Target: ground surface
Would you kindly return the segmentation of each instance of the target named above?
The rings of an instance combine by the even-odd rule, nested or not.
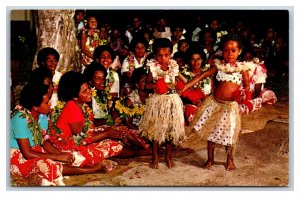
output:
[[[288,96],[281,96],[276,104],[272,105],[264,105],[260,111],[242,117],[243,130],[238,143],[235,158],[236,170],[231,172],[225,170],[224,166],[226,159],[225,151],[223,147],[217,147],[215,153],[215,159],[216,163],[211,170],[206,170],[201,168],[207,158],[206,149],[206,142],[199,143],[195,134],[188,134],[189,140],[173,151],[173,156],[176,166],[171,169],[167,168],[163,160],[163,153],[160,158],[159,169],[152,169],[148,167],[151,160],[151,156],[146,156],[129,159],[112,159],[118,163],[117,168],[108,173],[99,173],[84,175],[65,177],[65,182],[67,186],[165,186],[265,186],[288,186],[292,176],[289,176],[289,137],[292,131],[289,132],[289,115]]]

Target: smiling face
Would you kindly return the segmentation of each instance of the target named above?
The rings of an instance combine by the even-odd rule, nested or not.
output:
[[[83,83],[80,88],[79,95],[77,101],[83,103],[87,103],[92,101],[92,93],[90,88],[88,84],[87,83]]]
[[[200,55],[201,54],[193,54],[191,57],[190,63],[191,61],[191,66],[193,70],[201,68],[202,59]]]
[[[53,54],[49,54],[49,56],[48,54],[45,60],[45,64],[47,69],[51,71],[53,73],[55,72],[58,62],[56,58]]]
[[[92,83],[97,90],[104,90],[105,88],[105,81],[106,83],[105,74],[103,72],[98,70],[99,71],[95,71],[95,72],[92,79]]]
[[[100,57],[99,62],[107,69],[108,69],[112,62],[112,57],[109,51],[103,51],[100,55]]]
[[[230,40],[225,43],[224,42],[223,54],[224,60],[228,63],[235,63],[238,57],[241,53],[242,51],[239,47],[239,46],[238,42]]]

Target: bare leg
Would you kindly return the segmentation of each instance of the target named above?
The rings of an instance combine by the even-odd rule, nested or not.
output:
[[[89,167],[80,167],[64,165],[63,168],[63,175],[72,175],[89,174],[99,172],[101,171],[106,172],[113,170],[117,164],[116,162],[108,160],[105,160],[95,166]]]
[[[165,158],[166,163],[169,169],[170,168],[175,167],[175,164],[172,160],[171,154],[172,152],[172,144],[170,142],[166,142]]]
[[[209,169],[209,171],[214,163],[214,155],[215,143],[214,143],[210,141],[208,141],[207,149],[208,151],[208,159],[206,163],[202,166],[205,169]]]
[[[158,142],[154,141],[153,140],[152,149],[152,161],[150,165],[149,165],[151,168],[158,169],[158,151],[159,147]]]
[[[227,154],[227,158],[226,169],[227,171],[231,171],[236,169],[236,166],[234,165],[233,158],[233,150],[232,146],[227,146],[225,147]]]

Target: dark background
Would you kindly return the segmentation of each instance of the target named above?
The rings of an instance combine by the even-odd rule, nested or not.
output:
[[[225,27],[229,25],[236,24],[236,22],[241,21],[248,27],[252,29],[257,35],[259,37],[264,36],[260,34],[265,33],[266,28],[270,26],[274,27],[279,33],[284,34],[287,38],[289,27],[289,10],[195,10],[191,9],[173,10],[168,10],[164,9],[158,10],[148,10],[87,10],[87,14],[95,15],[97,18],[99,24],[108,23],[114,26],[115,25],[121,28],[125,28],[127,25],[131,24],[132,19],[136,16],[139,16],[142,20],[144,24],[151,23],[149,24],[155,25],[157,19],[164,16],[167,20],[169,25],[176,23],[182,24],[187,30],[193,29],[196,23],[195,20],[197,16],[201,16],[204,22],[209,23],[210,20],[214,18],[218,19],[221,25]]]

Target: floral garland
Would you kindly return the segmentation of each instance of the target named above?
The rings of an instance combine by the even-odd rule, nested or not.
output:
[[[86,103],[82,105],[82,110],[84,117],[85,123],[82,130],[79,134],[75,135],[73,135],[73,139],[76,145],[78,145],[82,143],[80,142],[88,136],[87,132],[94,127],[93,122],[93,112]],[[51,129],[49,134],[51,135],[56,134],[60,135],[62,133],[61,129],[60,129],[56,126],[58,118],[66,104],[65,102],[58,101],[58,105],[53,108],[50,113],[50,121]]]
[[[107,124],[109,125],[113,125],[114,123],[114,122],[110,113],[109,114],[108,103],[111,99],[111,97],[109,93],[111,91],[109,91],[110,89],[108,88],[103,91],[101,91],[101,98],[98,96],[97,91],[95,88],[92,88],[92,96],[95,100],[96,101],[96,105],[98,106],[102,113],[101,112],[100,117],[106,119]]]
[[[193,87],[194,88],[200,87],[201,91],[205,94],[203,95],[207,95],[211,93],[211,79],[210,77],[206,77],[206,78],[195,84]],[[189,69],[187,68],[182,71],[182,75],[189,81],[193,79],[194,77],[192,72],[187,70]],[[209,64],[205,64],[204,68],[202,70],[203,72],[209,69],[210,69],[211,65]]]
[[[125,105],[124,102],[125,99],[121,98],[120,99],[116,101],[115,105],[115,109],[120,113],[121,117],[121,118],[134,117],[141,117],[143,114],[145,110],[145,105],[134,106],[133,108],[130,108]]]
[[[131,51],[127,58],[129,66],[129,72],[133,72],[135,69],[135,58],[136,60],[134,53],[132,52]],[[147,58],[143,58],[141,64],[142,65],[143,65],[146,59]],[[147,55],[147,53],[146,53],[144,57],[148,56]]]
[[[109,70],[106,80],[106,86],[105,90],[107,95],[107,99],[110,100],[112,99],[110,94],[111,88],[113,85],[115,81],[114,75],[115,71],[113,69],[109,69]]]
[[[12,118],[17,112],[21,112],[21,113],[20,117],[26,119],[28,128],[30,129],[33,135],[33,139],[32,140],[34,141],[35,145],[40,145],[43,143],[44,139],[44,137],[42,136],[46,135],[46,130],[42,129],[39,124],[38,121],[35,121],[30,111],[26,109],[21,106],[18,105],[12,113]],[[45,138],[47,139],[47,135]]]
[[[168,69],[165,71],[161,69],[161,66],[156,60],[152,59],[147,63],[147,66],[149,66],[154,80],[156,80],[160,78],[163,78],[165,83],[171,83],[175,84],[175,79],[177,75],[178,77],[179,67],[176,61],[171,59],[168,65]]]
[[[236,62],[235,64],[225,63],[225,61],[223,60],[215,59],[215,64],[218,70],[220,70],[226,73],[240,72],[245,71],[251,70],[252,67],[255,67],[255,64],[250,62]]]

